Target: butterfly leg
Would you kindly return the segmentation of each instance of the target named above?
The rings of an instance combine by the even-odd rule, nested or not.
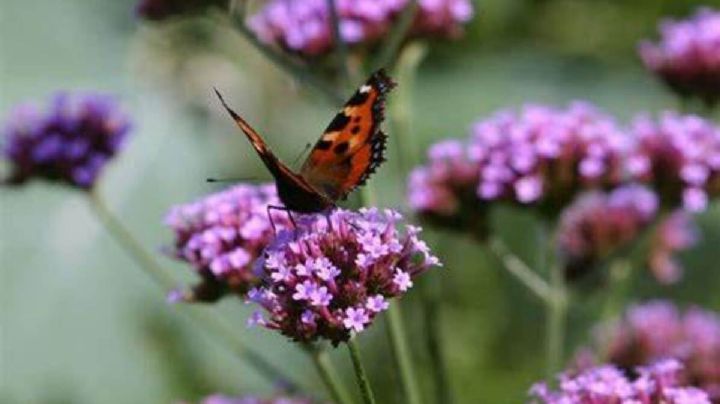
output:
[[[290,210],[283,206],[271,205],[267,205],[267,213],[273,229],[274,234],[277,235],[276,227],[271,214],[271,211],[274,210],[282,211],[287,213],[288,217],[294,228],[297,232],[297,225],[292,215]]]
[[[330,232],[334,232],[332,221],[330,217],[334,208],[332,207],[327,209],[322,212],[326,220],[327,227]]]

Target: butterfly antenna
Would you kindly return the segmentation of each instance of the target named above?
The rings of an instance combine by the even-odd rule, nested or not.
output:
[[[210,178],[206,178],[206,182],[211,183],[232,182],[254,181],[257,181],[257,178],[251,177],[246,177],[224,178],[218,178],[208,177]]]

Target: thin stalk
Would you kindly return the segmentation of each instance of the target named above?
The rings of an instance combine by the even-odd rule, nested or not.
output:
[[[395,359],[397,363],[397,368],[405,396],[409,403],[414,404],[420,404],[420,394],[416,383],[417,379],[411,359],[405,331],[400,309],[397,301],[396,304],[390,305],[386,319],[388,327],[388,334]],[[361,195],[361,204],[364,206],[374,206],[377,202],[374,190],[371,184],[367,184],[362,188]]]
[[[555,373],[561,369],[564,356],[563,348],[564,346],[566,321],[568,304],[564,276],[562,269],[559,265],[552,265],[550,273],[551,298],[546,302],[546,356],[547,372],[548,378],[552,378]]]
[[[333,401],[338,404],[353,404],[353,401],[350,396],[344,385],[338,378],[338,373],[333,366],[326,351],[318,347],[309,346],[308,350],[315,366]]]
[[[337,63],[343,79],[343,87],[350,87],[352,84],[352,73],[349,56],[348,48],[346,43],[342,37],[340,27],[340,18],[338,14],[337,4],[336,0],[326,0],[326,5],[329,10],[331,29],[336,50]]]
[[[609,266],[609,282],[607,294],[600,315],[600,323],[604,323],[616,317],[624,306],[624,301],[631,282],[632,269],[630,260],[623,258],[618,258],[611,262]],[[604,361],[609,353],[609,347],[606,343],[601,349],[600,358]]]
[[[544,302],[550,302],[554,297],[554,291],[549,284],[518,257],[512,253],[500,239],[496,237],[490,237],[487,243],[489,249],[502,263],[504,268],[517,280]]]
[[[153,281],[166,294],[172,291],[176,286],[174,279],[166,273],[154,258],[111,211],[97,190],[94,190],[88,194],[91,210],[99,221],[120,246]],[[273,365],[257,353],[249,349],[227,326],[217,319],[209,316],[195,307],[187,307],[178,311],[196,323],[212,337],[223,344],[240,358],[247,361],[259,374],[273,382],[277,382],[289,391],[299,391],[298,385],[285,375],[283,371]]]
[[[333,105],[342,105],[344,98],[331,86],[325,81],[314,74],[308,69],[262,43],[246,25],[244,19],[237,15],[231,15],[230,18],[233,26],[240,35],[244,37],[246,41],[271,62],[300,82],[306,84],[327,98]]]
[[[388,37],[384,48],[382,49],[373,66],[377,69],[389,66],[394,61],[403,42],[406,38],[411,28],[419,8],[416,0],[410,0],[401,14],[394,28]]]
[[[408,345],[403,322],[400,305],[396,303],[390,306],[386,314],[387,330],[391,345],[392,352],[397,364],[398,371],[406,401],[408,404],[420,404],[421,400],[416,377],[410,356],[410,350]]]
[[[446,403],[450,404],[454,402],[444,359],[440,315],[440,309],[441,301],[439,288],[442,284],[442,280],[438,278],[437,282],[422,282],[418,285],[421,295],[424,321],[426,329],[425,334],[426,343],[432,364],[431,369],[435,382],[436,403]]]
[[[361,360],[361,355],[355,338],[352,338],[346,343],[350,354],[354,369],[357,383],[360,390],[363,401],[364,404],[375,404],[376,402],[366,373]]]
[[[629,260],[622,258],[618,258],[609,265],[609,282],[607,295],[601,314],[601,321],[605,321],[616,316],[620,310],[624,306],[623,302],[630,283],[631,276],[631,264]]]
[[[427,48],[424,44],[417,42],[408,45],[401,54],[398,61],[396,72],[398,82],[403,84],[398,87],[397,92],[390,104],[391,112],[390,116],[398,157],[398,165],[405,176],[419,159],[418,141],[412,138],[412,103],[418,67],[427,53]]]
[[[418,157],[416,143],[412,137],[412,108],[413,92],[417,70],[427,52],[427,46],[417,42],[407,46],[400,55],[395,73],[401,85],[390,106],[392,110],[391,119],[393,137],[395,141],[400,172],[406,177]],[[440,325],[440,297],[435,284],[421,281],[418,286],[420,290],[425,330],[425,341],[431,361],[437,401],[441,403],[451,403],[452,399],[443,356]],[[406,339],[399,308],[396,313],[392,312],[388,313],[388,332],[398,364],[398,370],[407,402],[414,404],[421,402],[415,374],[410,357],[403,358],[401,347],[394,347],[400,342],[404,347]],[[390,323],[396,316],[398,320],[397,329]]]

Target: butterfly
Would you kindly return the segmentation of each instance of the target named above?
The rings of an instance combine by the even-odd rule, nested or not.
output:
[[[383,120],[386,96],[396,85],[386,73],[381,69],[371,75],[365,83],[359,87],[330,123],[314,146],[298,172],[294,171],[277,158],[263,139],[247,122],[229,107],[217,89],[215,91],[223,106],[246,136],[275,180],[278,196],[285,207],[273,206],[268,208],[304,213],[328,212],[336,207],[337,201],[345,199],[357,187],[363,185],[385,159],[384,155],[387,137],[380,127]]]

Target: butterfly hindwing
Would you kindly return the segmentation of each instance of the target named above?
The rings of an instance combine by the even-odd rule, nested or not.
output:
[[[372,75],[363,86],[359,88],[347,102],[342,110],[336,115],[314,147],[301,169],[300,174],[311,184],[333,200],[344,199],[356,187],[364,184],[367,179],[384,160],[386,136],[380,129],[380,124],[384,120],[385,96],[396,84],[381,70]]]

